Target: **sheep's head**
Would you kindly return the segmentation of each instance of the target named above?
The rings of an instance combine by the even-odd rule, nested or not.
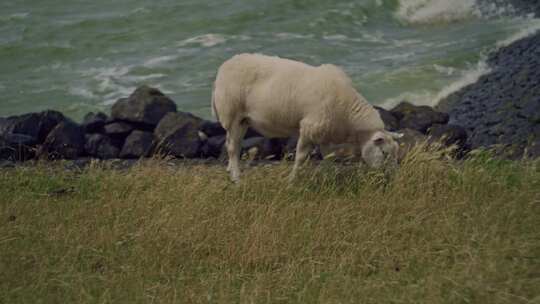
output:
[[[401,138],[403,134],[386,131],[376,131],[364,144],[362,148],[362,158],[368,165],[374,168],[381,167],[383,164],[388,163],[392,165],[397,165],[398,154],[399,146],[395,139]]]

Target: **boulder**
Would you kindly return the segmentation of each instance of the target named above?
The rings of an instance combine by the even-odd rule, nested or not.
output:
[[[390,111],[399,121],[399,125],[401,129],[409,129],[416,130],[425,134],[428,128],[434,124],[446,124],[449,120],[449,115],[446,113],[438,112],[427,106],[416,106],[407,102],[403,102]]]
[[[224,147],[226,139],[226,135],[216,135],[218,136],[213,136],[208,138],[203,144],[201,148],[201,156],[204,157],[208,157],[219,158],[223,155],[225,151],[225,147]]]
[[[206,136],[211,137],[225,135],[226,133],[225,129],[223,128],[219,122],[209,121],[203,121],[201,125],[200,131],[202,131]]]
[[[153,145],[154,139],[154,133],[137,130],[135,130],[127,137],[120,153],[120,158],[139,158],[149,156]]]
[[[390,131],[394,131],[398,129],[399,127],[399,122],[397,118],[389,111],[377,106],[373,107],[379,112],[380,116],[383,121],[385,125],[385,129]]]
[[[165,115],[170,112],[177,112],[176,104],[172,100],[157,89],[146,86],[141,86],[134,91],[128,98],[119,99],[113,106],[111,110],[111,115],[113,119],[119,120],[123,120],[138,124],[144,125],[148,127],[155,127]]]
[[[71,121],[67,120],[60,123],[49,133],[39,151],[39,156],[51,159],[74,159],[80,156],[84,153],[85,141],[84,131],[82,127]]]
[[[125,138],[135,129],[135,127],[127,122],[118,121],[116,122],[109,123],[104,126],[104,128],[105,134],[115,140],[122,140],[122,144]]]
[[[168,113],[162,118],[157,126],[154,131],[155,136],[160,140],[166,137],[169,133],[173,132],[176,128],[181,128],[187,124],[191,124],[199,131],[205,123],[205,121],[198,117],[192,114],[187,112],[180,112]],[[213,135],[205,134],[209,137]]]
[[[68,120],[59,112],[50,110],[37,113],[31,113],[18,116],[12,116],[0,120],[0,135],[15,134],[20,134],[30,136],[33,138],[37,139],[37,143],[43,143],[43,142],[51,130],[56,127],[59,123]]]
[[[104,131],[104,127],[108,119],[107,115],[101,112],[96,113],[90,112],[86,114],[83,120],[82,126],[84,129],[86,133],[103,133]]]
[[[0,159],[15,161],[23,161],[34,157],[35,153],[35,148],[34,148],[37,143],[37,139],[31,136],[22,134],[14,134],[10,133],[0,137]]]
[[[446,125],[440,124],[434,124],[428,129],[427,134],[430,138],[430,141],[439,141],[447,146],[454,145],[458,146],[460,148],[464,148],[467,141],[467,132],[463,127],[451,124]]]
[[[102,159],[111,159],[119,157],[120,149],[114,145],[112,140],[108,136],[101,134],[86,134],[85,139],[85,150],[86,154],[90,156],[95,157]]]
[[[182,158],[192,158],[200,156],[200,149],[203,142],[199,133],[203,120],[189,113],[179,112],[177,113],[169,113],[165,115],[154,131],[154,134],[157,141],[156,152],[160,154],[169,155]]]

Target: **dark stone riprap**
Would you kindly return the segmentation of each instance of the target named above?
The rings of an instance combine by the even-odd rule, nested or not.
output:
[[[75,123],[58,112],[48,111],[4,118],[0,118],[0,159],[22,161],[38,157],[44,159],[74,159],[84,157],[103,159],[133,159],[157,155],[178,158],[207,158],[226,159],[225,132],[219,122],[205,120],[190,113],[178,111],[170,104],[171,100],[157,89],[142,86],[127,98],[121,98],[113,108],[113,113],[110,117],[103,113],[88,113],[81,124]],[[465,149],[466,134],[460,126],[446,125],[449,116],[425,106],[414,106],[406,101],[389,111],[376,107],[388,130],[405,130],[405,134],[413,135],[414,142],[427,139],[430,134],[433,139],[442,140],[449,145],[456,144],[463,150]],[[278,160],[284,158],[291,159],[295,152],[296,138],[275,139],[265,138],[253,129],[249,129],[242,144],[242,154],[251,159],[260,160]],[[316,149],[312,154],[312,158],[319,158],[331,153],[332,149]],[[404,144],[411,141],[410,135],[403,139],[404,152],[410,147]]]
[[[467,143],[472,148],[492,148],[502,155],[511,158],[531,157],[535,158],[540,156],[537,148],[540,144],[540,32],[491,53],[487,61],[492,71],[482,77],[476,82],[454,93],[442,100],[437,109],[446,112],[450,115],[450,123],[459,125],[465,128],[469,136]]]

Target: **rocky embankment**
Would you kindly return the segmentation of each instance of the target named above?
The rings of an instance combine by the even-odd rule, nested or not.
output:
[[[74,159],[81,158],[114,159],[135,159],[157,155],[188,159],[224,159],[225,131],[218,122],[204,120],[190,113],[178,111],[175,102],[158,90],[143,85],[135,90],[129,97],[120,99],[113,105],[110,115],[102,113],[88,113],[81,124],[76,123],[59,112],[50,111],[0,118],[0,160],[12,162],[34,159]],[[459,126],[447,124],[449,120],[448,114],[437,112],[426,106],[416,106],[405,102],[390,111],[377,108],[389,130],[399,130],[406,135],[401,142],[405,152],[412,144],[429,138],[444,140],[446,144],[457,144],[462,152],[467,149],[465,130]],[[293,155],[296,143],[296,138],[280,139],[269,139],[263,137],[253,130],[249,130],[242,144],[242,154],[251,159],[277,160]],[[323,157],[336,151],[325,149]]]
[[[450,122],[465,127],[469,135],[468,144],[473,148],[486,147],[495,149],[505,156],[512,158],[531,157],[535,158],[540,156],[540,32],[515,42],[490,54],[488,63],[492,71],[488,74],[483,76],[476,82],[450,95],[437,106],[438,110],[446,112],[450,115]]]

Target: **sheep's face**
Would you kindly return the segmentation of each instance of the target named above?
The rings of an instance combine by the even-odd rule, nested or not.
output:
[[[397,165],[398,154],[399,146],[395,139],[402,137],[404,135],[402,134],[385,131],[376,131],[364,145],[362,148],[362,158],[370,167],[377,168],[381,167],[383,164],[387,163],[391,165]]]

